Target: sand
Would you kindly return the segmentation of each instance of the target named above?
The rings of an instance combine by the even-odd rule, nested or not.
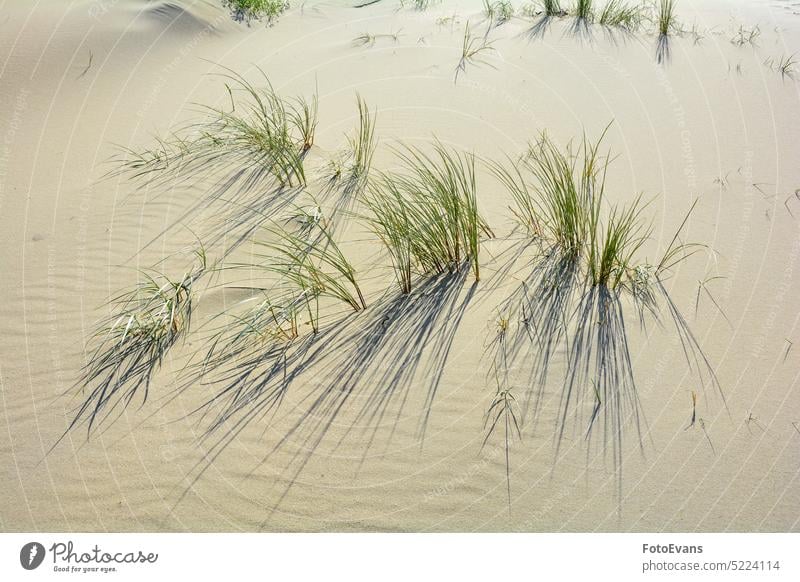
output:
[[[769,64],[800,50],[800,3],[774,0],[679,1],[679,18],[690,32],[672,38],[670,60],[658,65],[653,34],[612,34],[598,26],[576,36],[565,19],[531,39],[529,22],[517,18],[490,31],[497,52],[453,79],[466,21],[483,32],[480,2],[453,1],[417,13],[388,0],[359,10],[331,0],[299,3],[273,26],[239,24],[215,1],[6,0],[0,4],[0,388],[0,530],[15,531],[796,531],[800,528],[800,332],[796,302],[800,288],[800,165],[800,85]],[[381,324],[392,277],[387,259],[358,220],[349,220],[340,230],[369,291],[370,308],[297,375],[275,414],[256,418],[211,459],[203,419],[190,413],[215,390],[199,383],[176,395],[178,372],[204,344],[202,330],[172,351],[155,378],[145,406],[139,400],[89,438],[78,428],[50,452],[67,427],[81,395],[75,385],[93,326],[107,313],[106,298],[137,282],[136,268],[182,269],[193,237],[178,221],[203,232],[214,216],[182,218],[205,194],[201,183],[155,191],[123,176],[107,177],[117,145],[141,148],[195,115],[196,104],[223,106],[229,97],[216,73],[222,65],[258,81],[257,65],[285,95],[320,93],[320,124],[312,158],[320,164],[343,147],[357,120],[356,92],[378,113],[376,169],[392,167],[391,144],[441,141],[492,159],[519,154],[542,129],[561,143],[584,132],[595,137],[613,120],[606,141],[617,156],[609,178],[609,201],[623,203],[644,192],[654,232],[645,252],[651,260],[666,247],[693,201],[699,198],[684,237],[713,248],[680,265],[666,284],[720,379],[721,393],[688,368],[675,330],[650,320],[643,329],[629,312],[628,335],[643,423],[641,438],[630,430],[622,443],[622,473],[601,438],[587,442],[580,426],[566,432],[556,459],[554,437],[566,355],[563,345],[554,352],[537,423],[528,422],[510,450],[512,504],[509,510],[502,433],[495,433],[482,450],[485,416],[494,392],[485,348],[497,331],[498,307],[530,269],[523,261],[503,275],[498,270],[512,230],[507,195],[481,171],[480,207],[499,237],[483,245],[484,280],[472,291],[468,280],[432,312],[429,330],[422,315],[391,322],[392,336],[376,347],[362,341]],[[197,325],[247,297],[235,289],[211,285],[201,291]],[[380,374],[400,366],[409,379],[393,387],[379,421],[367,422],[357,414],[387,387]],[[399,34],[397,41],[380,36],[372,47],[355,47],[351,40],[361,33]],[[755,44],[731,43],[740,26],[761,29]],[[528,355],[515,365],[515,390],[522,395]],[[697,423],[689,429],[692,391],[698,393]],[[329,407],[309,413],[309,405],[324,392]]]

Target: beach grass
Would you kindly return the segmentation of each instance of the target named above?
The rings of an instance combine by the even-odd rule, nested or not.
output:
[[[349,169],[351,182],[359,187],[365,184],[372,164],[372,160],[377,146],[375,131],[376,114],[371,112],[365,100],[359,94],[357,98],[358,116],[358,129],[354,136],[348,138],[349,148],[349,153],[351,157],[351,164]]]
[[[599,205],[595,205],[590,224],[591,233],[588,256],[588,272],[593,286],[602,286],[609,289],[616,289],[622,283],[626,282],[635,268],[634,257],[649,236],[650,230],[642,220],[643,206],[639,195],[630,205],[620,208],[614,207],[603,225],[599,214]]]
[[[366,32],[358,35],[352,41],[353,46],[360,47],[372,47],[380,39],[388,39],[398,43],[400,36],[400,32],[394,33],[373,34]]]
[[[480,279],[480,249],[482,236],[491,236],[491,231],[478,211],[475,159],[472,154],[458,152],[437,143],[430,155],[417,148],[406,147],[396,152],[402,168],[399,172],[382,174],[370,188],[365,200],[370,211],[368,222],[390,252],[398,283],[403,293],[411,292],[413,273],[430,275],[458,271],[466,264],[470,265],[476,281]]]
[[[659,0],[656,17],[658,32],[660,36],[665,37],[678,29],[675,13],[676,5],[676,0]]]
[[[459,74],[466,71],[467,64],[489,64],[486,60],[486,56],[495,50],[492,44],[494,43],[488,39],[488,28],[484,35],[478,36],[474,35],[471,31],[470,23],[466,22],[461,51],[461,56],[455,70],[454,81],[457,81]]]
[[[581,19],[588,22],[593,20],[594,16],[593,1],[591,0],[576,0],[574,10],[574,14],[576,18]]]
[[[513,18],[514,14],[514,8],[510,1],[506,0],[483,0],[484,4],[484,14],[487,19],[496,24],[501,24]]]
[[[321,297],[330,297],[347,305],[356,312],[366,308],[366,301],[357,280],[355,268],[342,251],[332,235],[328,226],[319,221],[312,225],[315,236],[303,231],[296,233],[276,224],[268,228],[266,239],[253,241],[268,252],[255,255],[261,259],[260,267],[278,275],[281,282],[288,283],[298,296],[303,297],[311,315],[312,311],[310,305]],[[316,321],[318,317],[312,317],[312,321]]]
[[[153,374],[160,368],[167,353],[189,330],[195,303],[194,284],[205,271],[206,266],[201,256],[201,265],[179,279],[171,279],[166,274],[155,271],[142,271],[140,281],[135,288],[112,298],[109,302],[111,316],[96,328],[89,341],[96,344],[81,372],[79,383],[89,389],[71,422],[70,429],[85,421],[88,434],[104,418],[119,408],[119,413],[138,396],[143,404],[147,399]]]
[[[609,0],[599,13],[598,20],[600,25],[612,27],[619,27],[628,30],[635,30],[640,26],[644,16],[643,8],[639,5],[631,5],[626,3],[622,0]]]
[[[299,134],[302,152],[306,152],[313,146],[318,122],[318,94],[315,92],[309,101],[303,97],[297,97],[293,102],[288,110],[289,120]]]
[[[435,4],[439,3],[439,0],[401,0],[401,6],[405,7],[408,5],[412,6],[415,10],[422,11],[426,10]]]
[[[561,148],[544,133],[529,146],[527,153],[520,160],[508,159],[506,163],[486,162],[493,174],[514,200],[511,211],[516,221],[530,237],[557,250],[560,255],[582,267],[591,286],[601,286],[611,290],[623,287],[636,292],[651,279],[651,275],[660,276],[705,247],[699,244],[681,242],[681,235],[697,202],[688,211],[658,263],[652,266],[641,262],[637,256],[652,232],[644,213],[646,205],[639,194],[628,204],[608,207],[606,203],[606,180],[612,153],[601,153],[602,143],[608,128],[594,142],[585,136],[576,146],[573,141]]]
[[[228,107],[201,106],[203,118],[185,125],[165,138],[157,138],[155,146],[141,150],[123,148],[118,171],[127,172],[137,179],[164,172],[184,175],[217,170],[238,173],[244,170],[274,178],[280,187],[306,184],[304,156],[313,143],[318,120],[318,100],[316,94],[309,100],[301,97],[293,100],[284,98],[276,92],[263,72],[264,87],[259,87],[236,73],[229,72],[220,75],[224,80],[229,99]]]
[[[247,20],[260,19],[265,19],[271,23],[287,10],[291,7],[287,0],[226,0],[227,3],[239,19]]]

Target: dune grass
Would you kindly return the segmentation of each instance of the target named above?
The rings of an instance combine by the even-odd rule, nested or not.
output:
[[[289,120],[299,134],[302,153],[307,152],[313,146],[318,122],[318,94],[315,92],[310,101],[302,97],[295,98],[294,105],[288,109]]]
[[[226,0],[227,5],[232,9],[237,18],[245,20],[264,19],[271,23],[287,10],[289,9],[290,3],[286,0]]]
[[[584,138],[576,152],[570,143],[564,152],[547,136],[543,134],[537,143],[531,145],[523,165],[537,183],[533,191],[529,187],[514,194],[518,207],[517,215],[528,216],[530,223],[535,223],[544,237],[555,242],[564,255],[576,257],[583,253],[590,236],[590,227],[592,219],[599,211],[604,183],[605,166],[601,163],[598,151],[602,137],[594,145]],[[598,183],[598,175],[603,172],[603,180]]]
[[[587,21],[591,21],[594,19],[593,0],[576,0],[574,11],[574,16],[579,19]]]
[[[741,24],[730,41],[733,45],[740,46],[747,44],[754,46],[757,44],[757,39],[760,37],[761,33],[760,27],[757,25],[749,29],[746,28]]]
[[[396,43],[399,41],[400,36],[400,32],[394,33],[373,34],[366,32],[360,34],[353,39],[352,44],[357,47],[372,47],[380,39],[389,39]]]
[[[665,37],[678,30],[678,26],[675,15],[676,0],[659,0],[656,17],[658,32],[660,36]]]
[[[622,28],[628,30],[634,30],[640,26],[644,18],[644,12],[642,6],[638,5],[631,5],[626,3],[622,0],[609,0],[599,13],[598,20],[599,24],[605,26]]]
[[[382,174],[370,188],[364,200],[370,212],[368,221],[390,253],[398,283],[403,293],[410,293],[414,274],[429,275],[459,271],[465,263],[471,266],[476,281],[480,279],[480,245],[482,236],[491,236],[491,232],[478,210],[474,155],[457,152],[437,143],[431,156],[418,149],[408,147],[396,152],[403,169],[399,172]]]
[[[510,160],[505,164],[486,162],[493,173],[510,194],[514,203],[511,210],[517,222],[530,236],[558,250],[559,255],[583,266],[589,285],[613,290],[624,287],[632,291],[649,281],[649,274],[659,276],[700,250],[703,245],[680,243],[680,236],[696,203],[690,208],[658,264],[646,265],[637,260],[637,254],[652,232],[643,214],[645,207],[640,194],[630,204],[605,208],[606,177],[611,158],[609,153],[601,155],[600,150],[607,128],[595,142],[584,136],[577,148],[571,142],[564,148],[560,148],[544,133],[520,161]]]
[[[359,124],[357,133],[353,137],[349,138],[350,152],[352,156],[352,164],[350,169],[351,179],[357,182],[361,182],[366,179],[372,164],[372,159],[377,145],[375,133],[375,127],[376,115],[370,112],[369,108],[365,100],[360,95],[356,97],[359,115]]]
[[[79,383],[89,389],[71,422],[69,430],[85,422],[88,434],[103,419],[119,407],[123,409],[139,395],[143,404],[147,400],[152,376],[160,367],[166,354],[189,330],[195,302],[193,285],[205,271],[205,260],[201,255],[201,265],[179,279],[172,279],[160,272],[141,272],[142,279],[133,290],[121,294],[109,300],[112,315],[91,335],[90,342],[96,344],[81,372]]]
[[[465,26],[464,36],[462,43],[461,56],[455,70],[454,82],[457,82],[459,74],[466,71],[467,64],[489,64],[486,60],[487,55],[495,50],[491,42],[488,38],[489,29],[483,36],[476,36],[472,34],[469,21]]]
[[[256,244],[267,250],[267,254],[256,254],[262,261],[260,266],[269,271],[278,275],[281,282],[289,284],[305,302],[315,331],[318,329],[317,321],[319,317],[312,314],[318,311],[316,304],[319,297],[330,297],[347,305],[356,312],[366,308],[366,303],[356,277],[356,271],[351,262],[346,258],[326,225],[318,222],[311,227],[316,237],[307,232],[294,233],[276,224],[266,230],[267,240],[255,240]],[[315,309],[310,308],[313,301]]]
[[[124,148],[121,169],[137,178],[167,171],[186,174],[217,170],[227,173],[246,171],[268,175],[275,179],[280,187],[306,184],[304,161],[305,154],[313,144],[318,120],[318,100],[315,94],[309,101],[302,97],[291,100],[281,97],[273,88],[264,74],[264,87],[258,87],[233,72],[222,74],[230,100],[230,109],[219,107],[202,107],[203,118],[179,129],[167,138],[158,139],[155,147],[138,151]]]
[[[484,448],[494,433],[502,427],[505,464],[508,508],[510,514],[512,502],[510,450],[513,439],[522,440],[518,407],[515,397],[508,388],[497,392],[494,397],[485,416],[484,427],[485,435],[480,449]]]
[[[543,0],[542,6],[545,16],[551,17],[558,16],[563,16],[565,12],[560,4],[560,0]]]
[[[491,23],[501,24],[510,20],[514,15],[514,8],[510,1],[506,0],[483,0],[484,6],[484,15]]]
[[[401,0],[401,7],[409,6],[413,7],[415,10],[422,11],[426,10],[435,4],[439,3],[440,0]]]
[[[588,271],[592,285],[615,289],[622,283],[629,279],[636,266],[634,262],[634,256],[644,243],[651,232],[643,223],[641,197],[637,197],[629,206],[620,208],[614,207],[603,225],[601,222],[598,204],[593,209],[595,213],[591,218],[590,227],[591,233],[588,256]]]

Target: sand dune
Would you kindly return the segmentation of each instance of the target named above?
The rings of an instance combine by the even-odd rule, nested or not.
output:
[[[478,1],[458,0],[417,12],[388,0],[357,9],[344,2],[299,2],[273,25],[236,23],[223,4],[211,1],[5,2],[0,19],[0,309],[0,451],[4,468],[0,482],[0,526],[3,530],[550,531],[796,531],[800,528],[798,310],[800,95],[797,77],[780,73],[779,62],[800,50],[797,3],[759,0],[678,2],[685,31],[670,38],[669,57],[659,64],[653,32],[628,33],[595,25],[577,31],[570,17],[546,23],[518,17],[487,31],[494,50],[456,75],[466,23],[481,36],[488,28]],[[528,411],[510,453],[512,505],[508,507],[505,449],[497,433],[481,448],[494,391],[489,351],[503,304],[531,274],[531,255],[504,262],[517,249],[509,195],[478,165],[478,205],[497,237],[483,241],[481,282],[425,287],[411,307],[398,298],[389,259],[362,220],[339,213],[337,235],[363,281],[369,309],[349,320],[333,307],[317,342],[296,357],[291,386],[279,406],[253,418],[228,441],[224,431],[207,438],[208,419],[193,414],[221,385],[197,382],[185,391],[185,365],[203,349],[216,315],[254,296],[242,287],[257,280],[251,273],[223,272],[200,288],[194,331],[167,356],[142,407],[139,399],[89,438],[78,428],[50,452],[71,421],[82,394],[74,385],[108,298],[138,281],[137,270],[155,265],[179,278],[192,262],[196,236],[210,242],[210,259],[219,259],[237,232],[230,221],[236,196],[281,221],[292,206],[265,186],[238,181],[219,191],[221,174],[199,170],[182,180],[149,183],[113,172],[120,146],[139,150],[204,115],[197,105],[228,108],[231,97],[220,74],[232,69],[253,83],[264,83],[259,68],[286,98],[319,92],[319,127],[307,161],[310,186],[296,201],[324,192],[329,162],[345,149],[358,121],[356,93],[377,113],[375,170],[395,168],[398,143],[429,147],[433,139],[484,158],[517,157],[544,129],[557,144],[609,129],[604,142],[617,156],[608,174],[608,203],[627,203],[643,192],[654,232],[641,253],[651,262],[666,248],[689,208],[698,200],[682,237],[710,248],[679,266],[665,284],[719,378],[719,390],[701,376],[664,313],[640,326],[633,304],[624,304],[642,431],[628,430],[618,450],[600,432],[587,441],[581,421],[572,423],[556,447],[570,344],[557,344],[547,358],[548,379],[537,392],[526,380],[542,351],[525,352],[511,371],[520,402],[537,399],[537,414]],[[322,204],[326,212],[360,207],[335,194]],[[230,261],[248,261],[256,249],[244,243]],[[693,391],[697,395],[696,422],[691,425]],[[754,41],[736,41],[756,27]]]

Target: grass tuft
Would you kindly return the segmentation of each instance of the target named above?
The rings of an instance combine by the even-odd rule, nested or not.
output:
[[[593,286],[600,286],[610,289],[615,289],[623,282],[632,280],[632,273],[635,273],[634,256],[650,234],[650,230],[643,225],[641,214],[642,210],[641,197],[637,197],[631,205],[621,208],[614,207],[604,225],[600,223],[599,204],[594,205],[590,227],[591,237],[588,256],[588,267],[590,279]]]
[[[794,54],[788,56],[784,56],[780,58],[777,64],[777,70],[782,74],[780,75],[784,78],[788,77],[793,79],[795,75],[797,62]]]
[[[476,281],[480,279],[479,255],[482,236],[491,236],[491,232],[478,210],[474,155],[456,152],[436,143],[433,155],[427,155],[419,150],[409,147],[397,153],[403,168],[403,172],[384,174],[372,185],[364,199],[370,212],[369,222],[390,253],[398,283],[403,293],[411,292],[413,274],[431,275],[460,270],[464,264],[471,265]]]
[[[566,11],[562,8],[560,4],[560,0],[543,0],[542,4],[545,16],[553,17],[554,16],[564,16]]]
[[[430,7],[439,2],[439,0],[401,0],[401,6],[405,7],[408,5],[412,7],[416,10],[421,11],[427,10]]]
[[[189,330],[194,303],[193,285],[205,271],[204,257],[200,253],[201,265],[178,280],[174,280],[159,272],[142,272],[142,279],[136,288],[111,299],[109,303],[112,310],[110,318],[100,325],[90,340],[97,343],[81,373],[79,384],[90,389],[77,411],[68,429],[74,428],[83,422],[87,422],[87,432],[90,433],[96,424],[119,407],[125,408],[140,394],[142,403],[147,400],[152,376],[160,367],[167,352]]]
[[[594,17],[593,4],[592,0],[576,0],[576,2],[574,10],[574,14],[576,18],[584,20],[588,22],[593,20]]]
[[[318,298],[327,297],[343,302],[357,312],[366,308],[366,302],[356,278],[356,270],[342,252],[327,226],[320,220],[306,222],[316,236],[304,229],[295,233],[277,225],[267,229],[270,241],[256,241],[257,244],[267,249],[267,254],[257,255],[263,260],[262,265],[266,270],[277,274],[284,283],[288,283],[292,289],[297,290],[294,296],[302,299],[307,309],[315,331],[317,330],[318,312]]]
[[[675,14],[676,0],[659,0],[659,4],[657,7],[657,22],[659,35],[663,37],[669,36],[673,32],[678,30],[679,26],[676,20]]]
[[[489,21],[496,24],[502,24],[510,20],[514,15],[514,8],[510,1],[506,0],[483,0],[484,4],[484,14]]]
[[[596,142],[589,141],[585,136],[576,148],[570,143],[562,150],[544,133],[536,143],[530,145],[527,155],[518,161],[511,160],[504,165],[488,161],[489,167],[500,182],[510,193],[514,202],[512,210],[516,220],[531,236],[555,248],[562,257],[584,267],[589,285],[613,290],[624,287],[636,294],[643,291],[656,278],[699,250],[702,245],[680,243],[680,236],[694,207],[690,209],[658,264],[653,266],[637,264],[636,255],[650,235],[650,229],[643,219],[644,206],[640,195],[630,205],[604,208],[607,170],[611,160],[610,154],[600,155],[600,148],[608,127]]]
[[[360,190],[366,183],[368,177],[377,143],[375,133],[376,114],[371,113],[365,100],[358,94],[357,101],[359,116],[359,127],[355,136],[348,138],[351,161],[349,169],[349,180],[356,190]]]
[[[303,98],[288,100],[278,95],[264,75],[265,87],[259,88],[236,73],[222,74],[230,99],[230,109],[207,107],[202,108],[205,118],[182,128],[166,139],[157,139],[157,146],[140,151],[125,149],[120,169],[138,178],[167,171],[187,175],[216,168],[224,172],[239,174],[247,170],[255,175],[268,174],[282,186],[305,185],[304,155],[313,144],[318,118],[318,99],[315,94],[310,101]]]
[[[611,27],[617,27],[632,31],[638,28],[641,24],[644,17],[642,6],[635,6],[626,4],[623,0],[609,0],[601,11],[599,15],[598,21],[601,25]]]
[[[256,19],[264,19],[271,24],[291,6],[287,0],[226,0],[227,5],[231,8],[235,16],[239,20],[250,21]]]

